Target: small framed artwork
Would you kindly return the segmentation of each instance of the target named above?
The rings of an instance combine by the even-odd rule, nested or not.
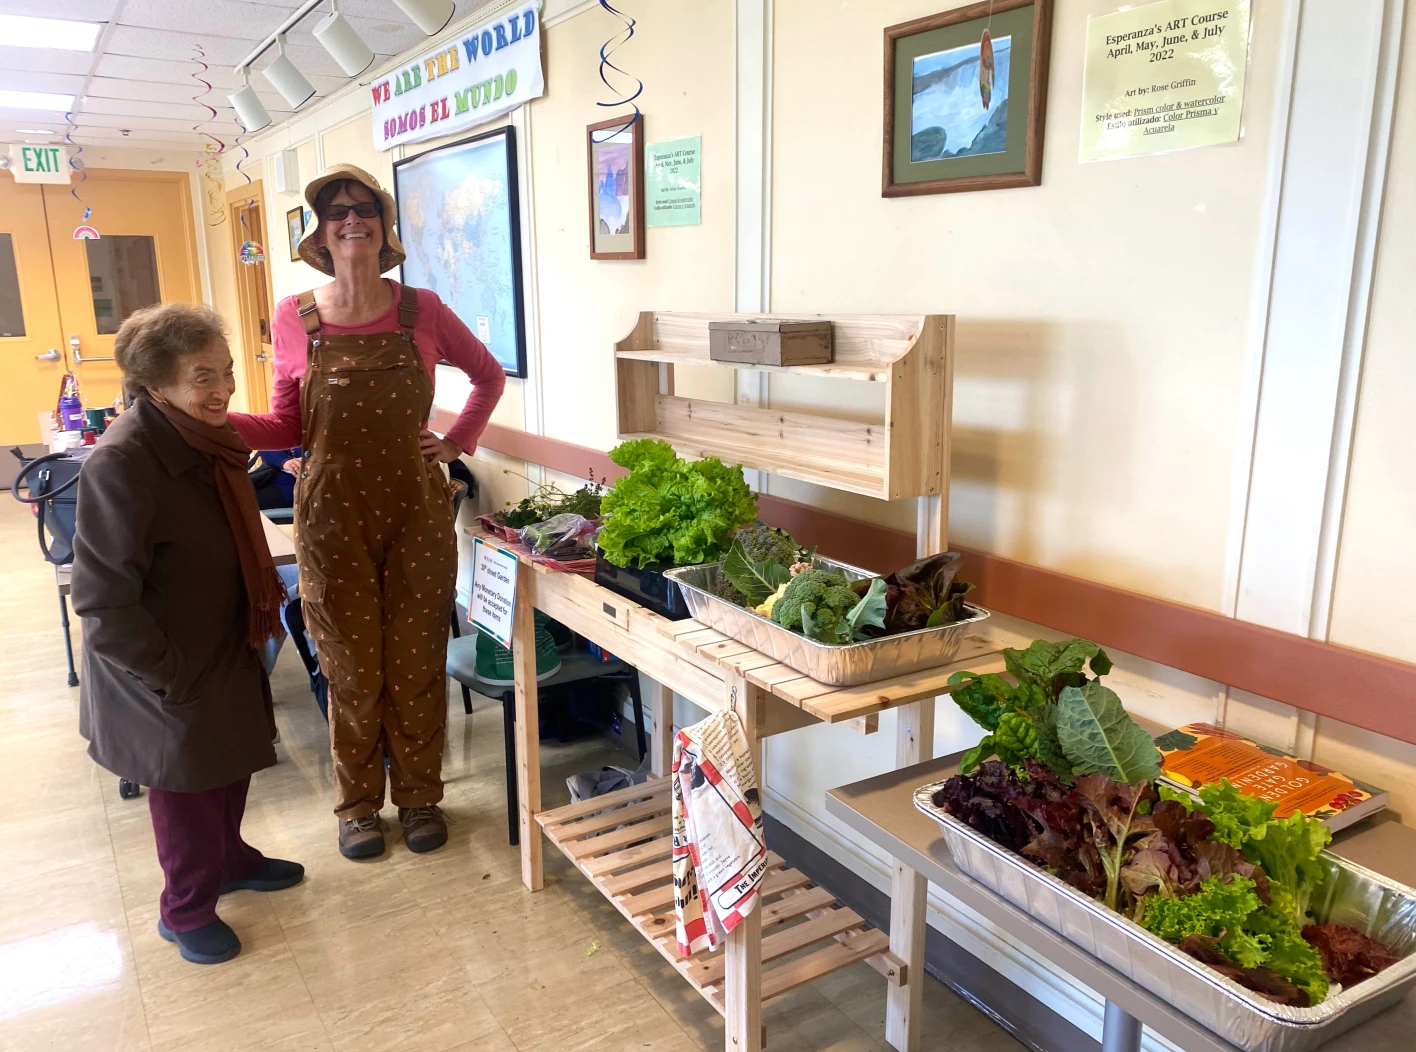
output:
[[[589,217],[591,258],[601,260],[645,259],[645,211],[643,185],[644,151],[641,117],[636,116],[629,124],[621,117],[590,125],[587,129]]]
[[[301,207],[289,209],[286,214],[287,221],[290,259],[293,263],[299,260],[298,245],[305,229],[305,214],[307,210]]]
[[[884,119],[882,196],[891,197],[1033,186],[1040,185],[1053,0],[988,0],[884,29]]]

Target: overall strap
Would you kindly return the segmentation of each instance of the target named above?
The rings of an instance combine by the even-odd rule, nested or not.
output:
[[[307,336],[313,336],[320,332],[321,324],[315,301],[315,294],[312,289],[297,295],[297,312],[303,323]]]
[[[405,284],[400,286],[401,291],[398,312],[400,328],[411,334],[415,328],[418,316],[417,289]]]

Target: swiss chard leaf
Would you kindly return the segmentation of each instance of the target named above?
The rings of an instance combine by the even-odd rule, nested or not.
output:
[[[963,682],[967,685],[950,693],[956,705],[978,725],[989,731],[995,730],[1002,714],[1014,707],[1012,703],[1013,687],[1000,675],[991,672],[978,677],[964,671],[952,674],[948,681],[950,687]]]
[[[1133,722],[1115,693],[1093,680],[1082,687],[1065,687],[1058,702],[1057,731],[1062,750],[1079,773],[1102,774],[1118,782],[1133,783],[1156,778],[1160,772],[1161,757],[1150,735]]]
[[[747,605],[757,606],[791,578],[790,568],[773,561],[753,562],[748,556],[740,540],[735,540],[723,562],[722,573],[742,594],[749,601]]]
[[[1056,725],[1057,710],[1055,706],[1044,704],[1030,710],[1036,734],[1036,747],[1034,755],[1046,767],[1061,778],[1070,779],[1074,773],[1073,765],[1061,747]]]

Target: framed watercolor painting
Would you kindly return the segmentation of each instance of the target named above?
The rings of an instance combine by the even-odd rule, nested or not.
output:
[[[299,261],[298,245],[305,229],[305,215],[308,210],[300,206],[287,211],[286,215],[287,221],[290,261],[295,262]]]
[[[526,376],[526,340],[519,219],[519,191],[515,129],[505,126],[398,161],[394,167],[394,188],[399,216],[398,229],[408,257],[401,266],[401,282],[435,291],[489,350],[509,376]]]
[[[644,154],[641,117],[636,117],[627,127],[623,117],[590,125],[587,129],[589,214],[590,218],[590,255],[593,260],[645,259]]]
[[[882,196],[889,197],[1033,186],[1040,184],[1053,0],[985,0],[979,3],[885,28],[883,165]]]

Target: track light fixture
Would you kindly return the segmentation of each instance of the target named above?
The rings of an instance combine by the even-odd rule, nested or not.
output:
[[[312,97],[315,92],[314,88],[285,54],[285,35],[281,34],[276,37],[278,56],[262,72],[265,77],[293,109],[297,108]]]
[[[374,54],[338,9],[338,0],[331,0],[331,11],[313,27],[313,35],[346,74],[351,77],[357,76],[366,70],[374,61]]]
[[[269,125],[272,119],[256,92],[250,85],[248,70],[242,68],[240,72],[242,88],[227,97],[242,123],[248,131],[256,131]]]
[[[439,32],[449,24],[454,15],[454,0],[394,0],[395,4],[426,34],[430,36]]]

